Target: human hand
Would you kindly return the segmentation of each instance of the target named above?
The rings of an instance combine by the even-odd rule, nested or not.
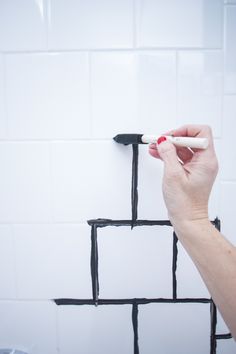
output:
[[[209,142],[208,148],[204,150],[196,149],[192,149],[181,147],[176,147],[168,141],[164,141],[159,144],[151,144],[149,147],[149,153],[154,157],[163,160],[164,164],[163,189],[164,199],[167,207],[170,220],[174,226],[189,221],[201,220],[208,219],[208,202],[210,194],[218,169],[218,164],[214,148],[211,128],[207,126],[191,125],[187,125],[166,133],[165,135],[196,137],[204,137],[208,138]]]

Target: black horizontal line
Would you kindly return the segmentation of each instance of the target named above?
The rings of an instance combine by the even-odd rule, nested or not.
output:
[[[95,219],[89,220],[87,221],[90,226],[102,227],[111,226],[156,226],[172,226],[170,221],[168,220],[134,220],[136,221],[128,220],[116,220],[106,219],[102,219],[98,218],[100,219]]]
[[[215,336],[217,340],[225,339],[229,339],[232,338],[232,334],[230,333],[226,333],[228,334],[216,334]]]
[[[120,299],[97,299],[99,300],[95,301],[92,299],[80,299],[64,298],[60,298],[58,299],[54,299],[53,301],[58,305],[117,305],[134,304],[143,305],[141,304],[158,303],[204,303],[204,304],[208,303],[212,303],[212,299],[208,298],[180,298],[176,299],[170,298],[142,298]]]

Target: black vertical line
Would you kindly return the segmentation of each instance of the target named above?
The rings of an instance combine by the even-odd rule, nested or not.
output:
[[[91,255],[90,264],[91,268],[92,288],[92,293],[93,299],[96,305],[97,305],[98,301],[99,291],[98,269],[98,255],[97,236],[97,229],[96,225],[92,225],[91,232]]]
[[[210,305],[211,323],[211,332],[210,349],[210,354],[216,354],[216,348],[217,344],[216,337],[216,332],[217,316],[217,312],[216,307],[213,301],[212,301]]]
[[[177,245],[178,241],[178,240],[177,236],[175,232],[173,232],[173,251],[172,268],[172,283],[173,295],[173,299],[176,300],[177,298],[177,280],[176,273],[177,267],[178,249]]]
[[[220,231],[221,227],[221,224],[220,219],[216,218],[215,217],[214,224],[218,231]]]
[[[132,320],[134,335],[134,354],[139,354],[138,336],[138,306],[137,302],[134,301],[132,307]]]
[[[139,152],[138,148],[138,144],[133,144],[132,147],[133,152],[132,167],[132,184],[131,195],[132,215],[132,226],[131,226],[133,229],[134,222],[137,220],[138,214],[137,210],[138,206],[138,156]]]

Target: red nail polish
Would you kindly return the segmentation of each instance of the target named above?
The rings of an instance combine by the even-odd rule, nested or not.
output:
[[[162,136],[158,138],[157,143],[158,145],[167,140],[165,136]]]

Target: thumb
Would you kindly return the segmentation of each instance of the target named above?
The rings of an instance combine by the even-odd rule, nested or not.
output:
[[[166,140],[165,141],[161,141],[161,143],[157,144],[157,150],[160,156],[164,163],[166,173],[175,173],[173,174],[179,173],[183,173],[183,169],[179,161],[175,146],[170,142]]]

